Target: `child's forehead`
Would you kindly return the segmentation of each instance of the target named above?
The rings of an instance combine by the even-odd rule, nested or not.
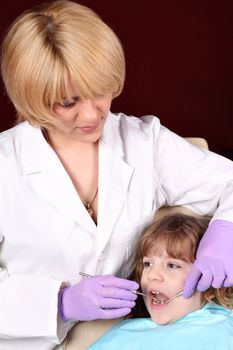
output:
[[[156,254],[165,254],[169,255],[168,252],[168,248],[170,241],[169,243],[168,237],[163,236],[159,236],[155,237],[151,237],[153,238],[149,241],[149,239],[147,243],[145,246],[145,249],[149,255],[149,253]]]
[[[145,251],[144,257],[152,258],[155,257],[159,257],[165,260],[173,259],[174,260],[181,261],[188,264],[192,263],[192,260],[187,252],[184,252],[183,249],[173,249],[168,252],[165,246],[166,245],[154,245],[148,249],[146,253]]]
[[[172,258],[172,256],[168,254],[165,248],[166,247],[162,247],[154,246],[155,247],[151,247],[151,249],[147,251],[147,254],[145,254],[149,257],[157,256],[160,257],[168,258]]]

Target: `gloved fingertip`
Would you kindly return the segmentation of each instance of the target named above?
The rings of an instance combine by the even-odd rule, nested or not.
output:
[[[136,304],[133,300],[131,303],[131,308],[135,307]]]
[[[139,284],[137,282],[133,281],[132,282],[132,288],[130,289],[135,290],[139,289]]]
[[[188,290],[184,290],[182,296],[186,299],[190,298],[193,294],[194,292],[194,290],[192,289],[186,289]]]
[[[202,293],[203,292],[204,292],[212,286],[197,286],[197,291]]]
[[[216,282],[218,283],[212,283],[212,287],[215,289],[219,289],[223,287],[223,284],[220,282]]]
[[[136,291],[131,291],[132,293],[132,298],[130,298],[134,301],[137,300],[138,296],[136,293]]]
[[[131,308],[125,308],[123,312],[122,311],[122,316],[124,316],[130,313],[131,312]]]
[[[226,279],[223,284],[223,287],[232,287],[233,285],[233,279],[229,280],[231,279]]]

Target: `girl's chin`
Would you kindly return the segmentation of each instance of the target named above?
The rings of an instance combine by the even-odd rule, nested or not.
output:
[[[153,319],[153,323],[154,322],[158,325],[163,326],[161,325],[166,325],[171,323],[174,321],[162,320],[153,318],[152,321]]]
[[[151,317],[154,322],[158,325],[166,325],[171,324],[175,322],[181,318],[182,318],[182,316],[180,317],[166,317],[168,318],[164,317],[158,317],[154,316],[156,317]]]
[[[172,318],[172,315],[167,314],[161,310],[153,310],[153,312],[150,312],[151,319],[158,325],[166,325],[174,322],[180,318],[181,317],[175,317],[175,314]]]

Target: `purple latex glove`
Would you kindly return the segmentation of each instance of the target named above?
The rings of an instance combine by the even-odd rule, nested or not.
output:
[[[197,252],[195,261],[189,274],[184,287],[183,294],[184,298],[189,298],[194,293],[196,289],[201,292],[206,290],[211,287],[217,288],[233,286],[233,223],[223,220],[216,220],[211,223],[200,242]]]
[[[63,320],[68,321],[68,320],[85,321],[99,319],[111,319],[121,317],[127,315],[135,305],[135,301],[138,297],[131,290],[136,290],[140,287],[136,282],[116,277],[112,275],[104,275],[102,276],[96,276],[84,279],[79,283],[62,290],[59,297],[59,312]]]

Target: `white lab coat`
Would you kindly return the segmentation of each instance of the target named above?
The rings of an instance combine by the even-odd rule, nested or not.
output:
[[[3,269],[0,274],[0,350],[16,349],[21,350],[42,350],[57,349],[56,345],[62,341],[71,325],[57,319],[57,295],[62,283],[66,281],[72,284],[80,281],[79,270],[93,275],[111,273],[126,277],[131,271],[135,248],[143,229],[150,224],[156,210],[164,205],[184,205],[201,214],[214,215],[214,219],[223,219],[233,221],[233,162],[203,149],[199,149],[160,125],[159,119],[152,116],[140,118],[128,117],[122,114],[114,115],[110,112],[99,145],[99,177],[98,226],[95,225],[82,203],[69,177],[55,153],[45,140],[40,129],[33,127],[26,122],[0,134],[0,235],[2,239],[0,254],[0,262]]]

